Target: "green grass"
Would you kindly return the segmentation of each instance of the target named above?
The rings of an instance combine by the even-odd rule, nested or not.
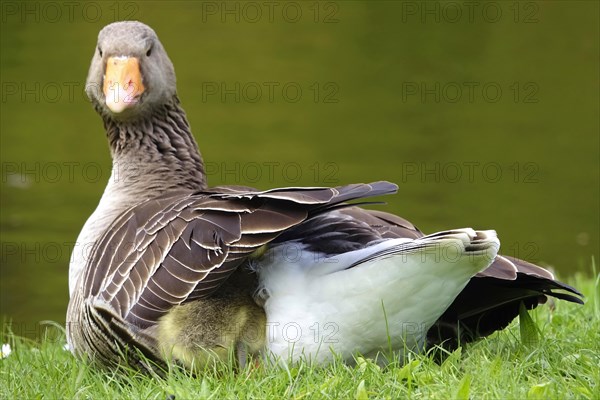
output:
[[[542,306],[530,313],[538,328],[537,341],[522,342],[518,321],[513,322],[509,328],[486,339],[466,346],[449,355],[441,364],[435,362],[431,355],[409,355],[404,364],[394,363],[384,368],[359,357],[353,367],[338,361],[327,367],[317,367],[301,364],[288,368],[252,365],[238,372],[226,364],[195,378],[178,369],[170,370],[165,379],[143,376],[131,371],[99,371],[88,363],[75,360],[64,348],[64,335],[59,327],[51,327],[40,344],[4,333],[0,340],[12,345],[12,353],[0,361],[0,398],[95,398],[168,399],[171,394],[177,399],[265,398],[322,399],[437,398],[441,399],[458,398],[515,398],[524,399],[573,398],[600,399],[600,277],[594,272],[595,279],[576,276],[568,282],[580,289],[587,298],[584,307],[556,300],[554,307]]]

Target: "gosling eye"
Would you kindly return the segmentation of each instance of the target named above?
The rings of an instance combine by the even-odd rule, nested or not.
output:
[[[100,47],[96,48],[98,49],[98,52],[101,58],[103,55],[103,53]]]

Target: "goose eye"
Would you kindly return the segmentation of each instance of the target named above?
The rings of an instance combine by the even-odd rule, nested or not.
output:
[[[152,48],[149,48],[146,53],[147,58],[148,57],[150,56],[152,52]]]
[[[101,58],[103,55],[103,53],[100,47],[98,47],[98,52]]]

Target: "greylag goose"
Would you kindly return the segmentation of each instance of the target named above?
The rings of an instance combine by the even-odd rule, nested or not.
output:
[[[85,89],[105,127],[113,162],[113,172],[98,206],[83,227],[70,263],[69,278],[70,300],[67,313],[67,339],[71,350],[77,357],[89,357],[103,365],[128,364],[148,371],[172,361],[193,370],[234,353],[241,364],[249,353],[287,362],[304,359],[324,365],[336,354],[349,362],[356,353],[374,357],[389,350],[417,350],[440,344],[452,348],[506,327],[517,315],[522,303],[530,310],[550,296],[582,304],[578,290],[555,280],[550,272],[526,262],[497,254],[500,244],[495,232],[460,228],[425,236],[411,223],[395,215],[364,209],[347,202],[396,192],[397,186],[387,182],[347,185],[334,188],[284,188],[262,191],[244,187],[207,187],[201,156],[176,93],[174,68],[154,30],[139,22],[116,22],[100,30]]]

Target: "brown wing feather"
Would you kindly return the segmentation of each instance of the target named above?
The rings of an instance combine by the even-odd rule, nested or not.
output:
[[[384,238],[404,238],[417,239],[425,235],[414,225],[408,221],[398,216],[377,210],[369,210],[357,207],[349,207],[338,210],[341,214],[346,215],[363,222],[367,224]]]
[[[304,221],[310,212],[335,205],[346,200],[394,192],[398,187],[385,181],[372,184],[351,185],[335,188],[287,188],[261,192],[242,187],[215,188],[205,192],[150,200],[128,210],[117,219],[98,242],[86,269],[84,298],[98,299],[99,304],[112,306],[123,319],[140,328],[146,328],[152,325],[174,305],[204,297],[212,294],[252,252],[272,240],[284,231]]]
[[[484,270],[475,275],[476,278],[493,278],[505,280],[515,280],[517,277],[517,273],[518,271],[516,265],[510,260],[507,257],[498,255],[490,266]]]

